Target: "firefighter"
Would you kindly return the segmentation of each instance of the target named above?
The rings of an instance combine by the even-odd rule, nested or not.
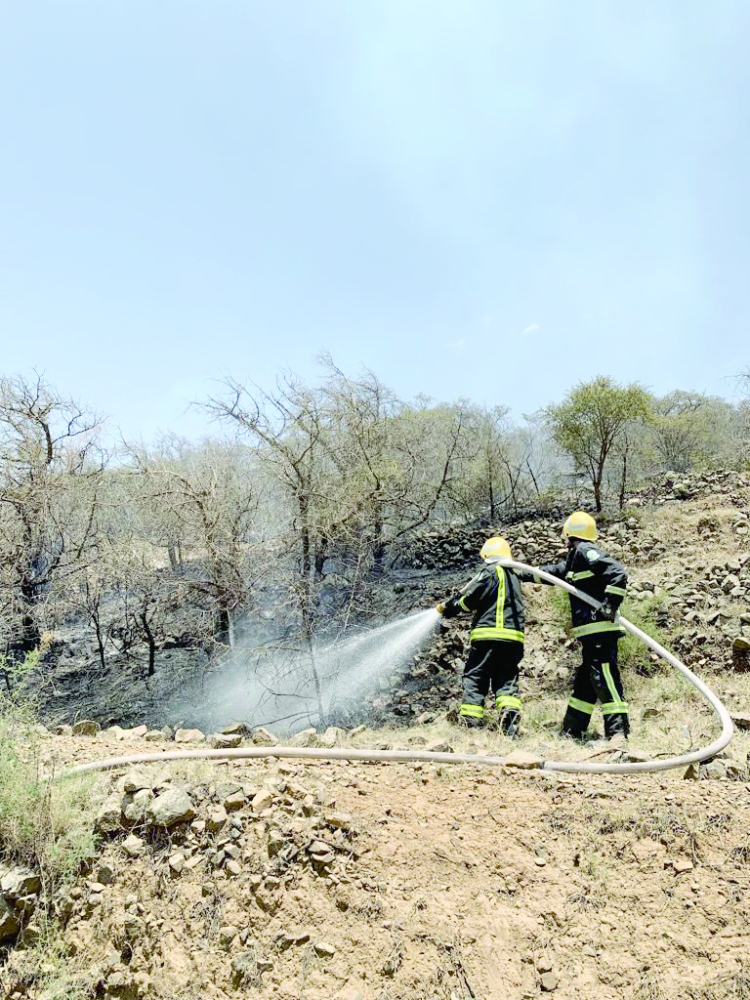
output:
[[[524,612],[522,592],[515,573],[498,565],[498,559],[511,559],[511,550],[506,539],[496,536],[485,541],[479,554],[485,565],[458,593],[437,606],[438,613],[449,619],[463,612],[473,613],[470,651],[463,673],[463,697],[459,715],[469,727],[483,726],[485,699],[490,689],[494,690],[501,731],[510,736],[517,735],[520,717],[521,701],[519,694],[519,666],[523,656],[524,630]]]
[[[565,580],[601,603],[602,607],[598,610],[571,594],[572,634],[580,640],[582,660],[575,673],[572,691],[562,725],[563,735],[578,739],[583,738],[598,699],[601,708],[606,738],[627,738],[629,731],[629,716],[617,663],[618,640],[625,633],[615,621],[616,613],[626,594],[627,577],[623,566],[595,544],[598,534],[594,518],[582,511],[576,511],[564,522],[563,533],[567,541],[568,552],[566,560],[539,567],[553,576]],[[525,582],[547,583],[530,572],[519,572],[517,577]]]

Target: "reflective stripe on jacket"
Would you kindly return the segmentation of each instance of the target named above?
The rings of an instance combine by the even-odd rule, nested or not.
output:
[[[474,614],[470,636],[471,641],[500,640],[523,642],[525,621],[523,599],[521,588],[515,573],[497,564],[484,565],[461,591],[445,603],[444,617],[453,617],[463,611]]]
[[[627,575],[622,565],[616,560],[591,542],[583,540],[569,550],[567,558],[559,563],[543,565],[540,569],[571,584],[601,603],[607,603],[616,611],[626,595]],[[608,632],[624,635],[623,629],[580,599],[570,594],[570,602],[573,628],[572,635],[578,638]],[[520,579],[526,582],[547,582],[529,572],[518,573]]]

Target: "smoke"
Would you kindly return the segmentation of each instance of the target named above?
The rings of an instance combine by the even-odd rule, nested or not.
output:
[[[250,726],[269,725],[279,732],[290,732],[321,723],[309,651],[286,651],[265,655],[257,649],[238,650],[233,657],[207,676],[200,691],[187,694],[173,704],[170,715],[210,729],[217,729],[230,722],[241,721]],[[363,714],[363,700],[370,689],[406,668],[439,620],[437,611],[430,609],[343,639],[314,646],[313,655],[320,682],[324,714],[328,716],[344,709]]]

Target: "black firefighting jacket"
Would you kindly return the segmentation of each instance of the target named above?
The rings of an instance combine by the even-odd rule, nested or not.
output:
[[[523,598],[520,585],[514,572],[496,564],[486,564],[457,594],[446,601],[443,614],[447,619],[464,612],[474,612],[470,636],[471,641],[504,640],[523,642],[525,619]]]
[[[627,577],[625,570],[619,562],[589,541],[582,540],[570,548],[566,559],[557,563],[544,565],[539,568],[558,578],[566,581],[603,604],[608,604],[613,611],[617,610],[626,595]],[[606,632],[624,634],[623,629],[602,612],[598,611],[574,595],[570,595],[570,602],[573,628],[572,635],[579,638]],[[548,582],[527,571],[518,573],[519,579],[525,582]]]

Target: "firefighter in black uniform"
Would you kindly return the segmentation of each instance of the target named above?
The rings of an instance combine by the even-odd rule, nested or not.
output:
[[[524,628],[524,609],[521,588],[514,572],[499,565],[498,560],[512,558],[508,540],[496,536],[486,540],[479,554],[486,564],[457,594],[437,606],[437,610],[448,619],[464,612],[473,613],[470,651],[463,673],[463,698],[459,713],[468,726],[482,726],[484,717],[484,702],[489,690],[494,690],[501,731],[511,736],[516,735],[520,718],[521,700],[519,696],[519,666],[523,656]]]
[[[629,733],[629,716],[617,663],[617,644],[624,632],[615,621],[616,613],[626,594],[627,576],[622,565],[594,544],[598,535],[595,521],[590,515],[577,510],[566,519],[563,530],[568,546],[568,557],[559,563],[540,566],[542,570],[573,585],[602,604],[598,610],[570,594],[573,634],[581,643],[582,661],[577,669],[562,728],[563,734],[575,738],[583,737],[598,699],[600,703],[607,738],[627,737]],[[517,577],[525,582],[547,582],[528,572],[519,572]]]

